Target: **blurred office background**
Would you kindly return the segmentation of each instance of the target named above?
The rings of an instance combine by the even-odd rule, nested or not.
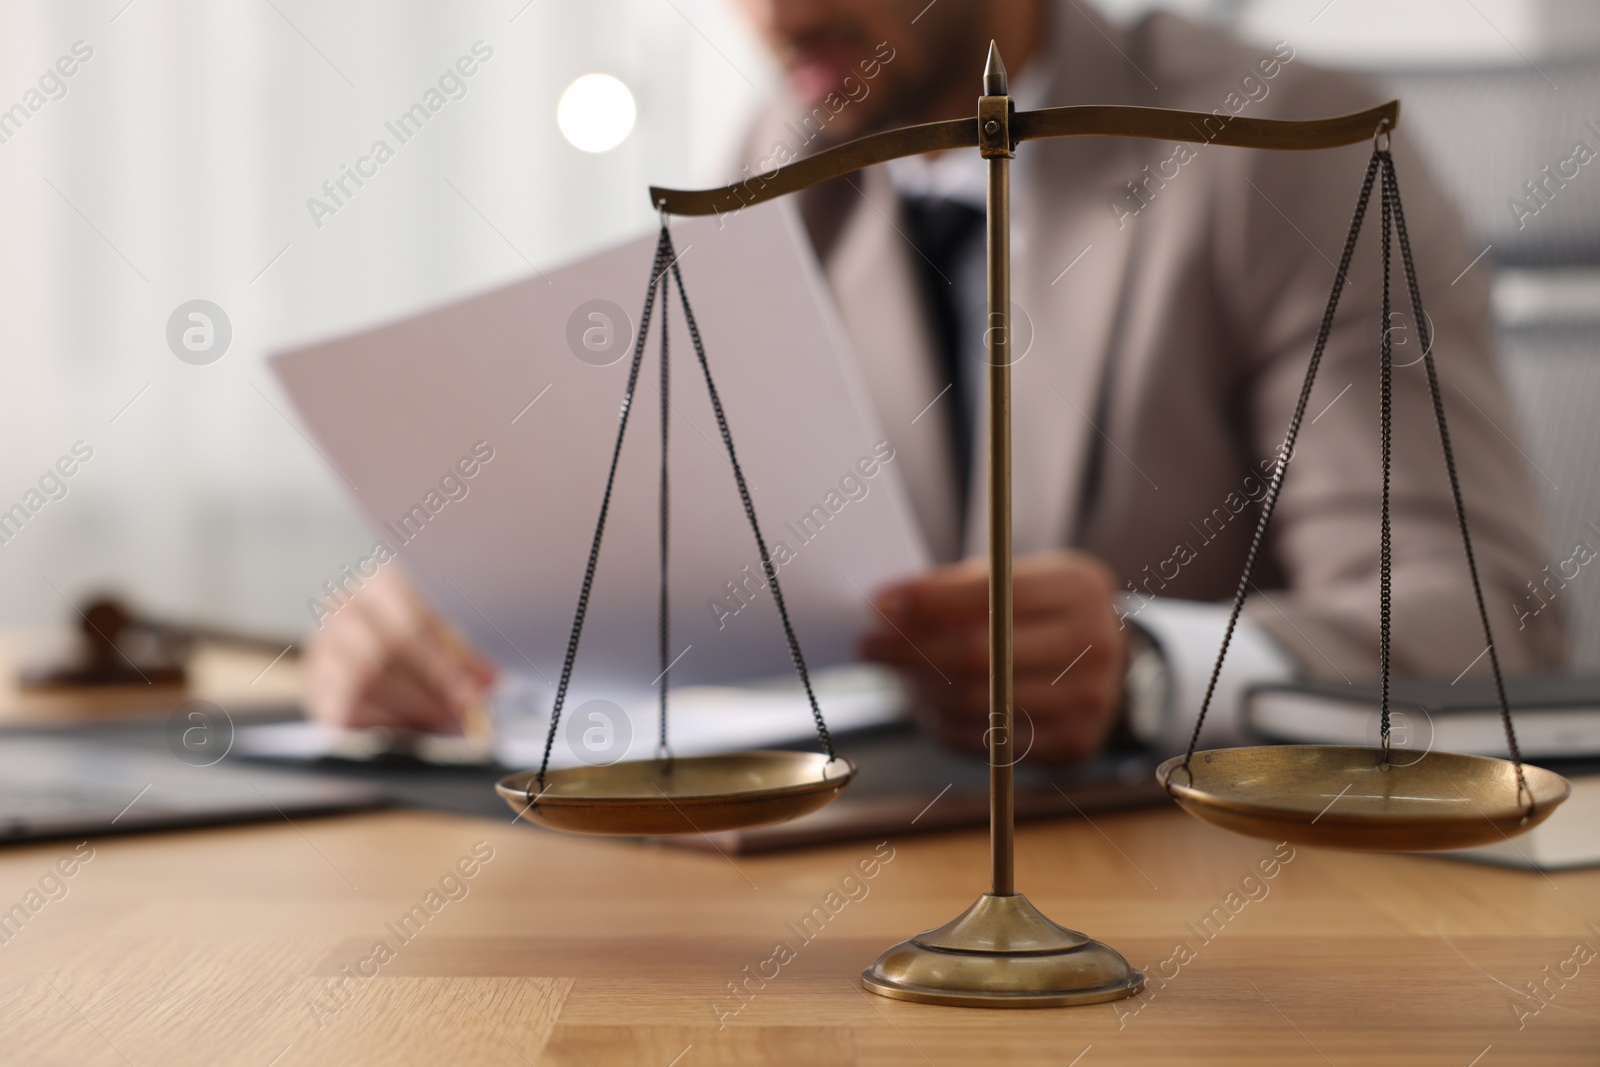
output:
[[[73,70],[24,121],[0,126],[0,511],[19,501],[78,440],[94,454],[0,551],[0,627],[68,620],[67,599],[112,586],[159,612],[296,633],[310,622],[305,601],[371,544],[340,484],[299,430],[262,361],[267,351],[438,303],[609,244],[652,224],[645,185],[709,183],[722,171],[746,120],[775,82],[766,58],[725,0],[464,0],[447,4],[386,0],[101,0],[73,4],[22,0],[0,7],[0,109],[11,107],[78,45]],[[1407,131],[1432,153],[1501,278],[1497,299],[1507,371],[1523,408],[1527,453],[1549,515],[1553,566],[1581,539],[1600,549],[1600,231],[1600,163],[1593,164],[1520,229],[1506,202],[1581,139],[1600,144],[1600,4],[1587,0],[1095,0],[1118,20],[1160,5],[1264,41],[1288,40],[1308,60],[1370,69],[1407,99]],[[479,42],[475,71],[445,108],[333,214],[314,219],[308,203]],[[595,153],[573,146],[558,125],[558,101],[576,78],[596,72],[614,75],[632,92],[637,120],[615,147]],[[212,300],[231,320],[232,345],[217,363],[196,367],[174,357],[165,337],[170,314],[190,299]],[[1600,667],[1600,568],[1586,568],[1560,595],[1578,621],[1577,660]]]

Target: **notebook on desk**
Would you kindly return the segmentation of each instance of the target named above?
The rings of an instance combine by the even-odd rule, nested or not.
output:
[[[860,770],[852,785],[828,807],[793,822],[734,831],[660,839],[667,844],[694,849],[718,849],[727,853],[749,853],[989,825],[988,763],[982,758],[953,752],[938,745],[906,722],[890,726],[836,737],[837,751],[855,762]],[[1160,760],[1147,752],[1108,752],[1082,764],[1061,769],[1022,763],[1015,768],[1015,805],[1017,820],[1089,814],[1171,802],[1154,775]]]
[[[1391,719],[1407,735],[1394,743],[1416,750],[1434,749],[1502,757],[1507,749],[1495,686],[1489,678],[1464,678],[1453,682],[1442,679],[1397,679],[1391,684]],[[1379,743],[1379,691],[1376,683],[1302,682],[1253,688],[1246,702],[1245,721],[1250,730],[1272,740],[1298,743],[1372,745]],[[1531,758],[1565,758],[1600,755],[1600,675],[1551,675],[1507,676],[1506,690],[1523,756]]]
[[[230,760],[187,760],[167,747],[161,723],[11,729],[0,733],[0,843],[68,837],[95,837],[111,834],[308,816],[376,807],[388,803],[386,790],[373,783],[242,766]]]
[[[1494,865],[1545,871],[1553,871],[1600,865],[1600,759],[1581,760],[1541,760],[1539,764],[1565,776],[1573,786],[1569,798],[1546,820],[1523,835],[1471,849],[1443,854],[1452,858]]]

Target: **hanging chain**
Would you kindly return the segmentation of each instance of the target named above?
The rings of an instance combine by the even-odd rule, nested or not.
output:
[[[1309,365],[1261,511],[1236,591],[1223,639],[1188,745],[1182,768],[1187,772],[1216,689],[1225,658],[1249,589],[1255,565],[1277,502],[1329,336],[1379,168],[1379,157],[1375,154],[1369,163],[1325,311],[1319,327]]]
[[[1352,259],[1375,180],[1381,175],[1380,187],[1382,286],[1382,328],[1380,344],[1380,404],[1382,483],[1380,539],[1380,618],[1381,732],[1385,767],[1391,751],[1390,693],[1392,612],[1391,490],[1392,470],[1392,358],[1391,315],[1392,237],[1398,239],[1412,314],[1420,343],[1456,515],[1495,684],[1504,731],[1517,776],[1519,795],[1527,795],[1529,815],[1534,811],[1533,795],[1527,786],[1471,538],[1433,354],[1431,330],[1422,302],[1394,164],[1386,133],[1380,132],[1365,177],[1307,372],[1247,555],[1219,653],[1181,767],[1192,776],[1190,765],[1251,581],[1254,567],[1277,502]]]
[[[661,273],[660,367],[660,425],[661,449],[658,500],[658,528],[660,563],[658,618],[658,732],[657,757],[670,760],[671,752],[668,741],[668,692],[670,661],[669,568],[669,469],[668,458],[670,397],[669,356],[669,298],[668,277],[664,269]],[[662,239],[667,239],[664,225]],[[670,254],[670,240],[667,249]]]
[[[664,226],[659,240],[633,352],[619,419],[619,427],[593,538],[556,693],[538,778],[542,790],[568,689],[590,597],[622,448],[640,372],[642,358],[659,285],[663,291],[663,308],[665,304],[665,278],[672,247]]]
[[[659,481],[658,530],[661,566],[658,645],[660,676],[658,753],[669,759],[667,686],[670,648],[668,585],[669,534],[668,455],[670,397],[668,309],[671,285],[675,283],[691,338],[733,472],[741,501],[759,550],[765,577],[772,591],[792,660],[806,694],[821,745],[831,761],[836,757],[780,587],[776,567],[764,539],[742,469],[736,457],[733,440],[680,273],[669,232],[663,221],[621,408],[618,432],[555,698],[537,781],[543,788],[584,625],[624,439],[639,378],[642,358],[658,293],[661,300],[661,463]]]
[[[1391,747],[1390,696],[1392,612],[1392,548],[1391,525],[1392,439],[1392,302],[1391,298],[1392,224],[1392,206],[1387,179],[1382,182],[1380,201],[1381,233],[1380,237],[1382,276],[1380,352],[1381,497],[1379,612],[1380,620],[1380,713],[1383,766],[1389,767]],[[1381,149],[1377,154],[1382,158],[1388,154]]]
[[[702,371],[721,436],[726,448],[740,497],[760,554],[764,575],[771,589],[793,662],[809,703],[820,742],[831,762],[836,756],[832,741],[813,689],[803,655],[792,625],[781,590],[776,569],[761,531],[742,469],[736,455],[730,430],[709,366],[701,336],[691,309],[676,260],[672,258],[669,269],[676,284],[688,330]],[[663,231],[663,239],[670,254],[671,248],[670,237]]]
[[[1529,815],[1534,811],[1534,797],[1526,783],[1521,757],[1468,526],[1465,505],[1448,429],[1436,365],[1433,358],[1431,329],[1424,311],[1401,201],[1397,177],[1392,158],[1388,151],[1382,151],[1384,194],[1392,200],[1394,221],[1414,320],[1424,355],[1423,359],[1455,510],[1492,672],[1507,745],[1515,766],[1519,792],[1527,796]]]

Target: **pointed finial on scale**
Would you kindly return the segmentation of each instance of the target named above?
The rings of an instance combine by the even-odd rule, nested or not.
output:
[[[988,52],[983,78],[983,95],[994,96],[1008,95],[1006,71],[995,41],[991,40],[990,48]]]

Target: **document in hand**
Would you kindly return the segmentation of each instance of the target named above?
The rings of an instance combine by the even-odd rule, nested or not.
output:
[[[654,234],[577,263],[380,328],[275,355],[271,363],[321,450],[352,488],[374,531],[375,546],[346,569],[313,613],[325,617],[382,567],[400,566],[486,651],[542,688],[558,678],[604,488],[655,244]],[[875,586],[925,567],[928,558],[897,472],[895,451],[873,412],[809,243],[789,207],[773,204],[724,217],[673,223],[678,261],[734,441],[801,645],[816,667],[849,660]],[[670,389],[672,682],[722,682],[792,669],[776,612],[675,290],[669,308],[657,303],[625,439],[571,699],[602,697],[629,703],[658,675],[657,634],[660,322],[670,328]]]

